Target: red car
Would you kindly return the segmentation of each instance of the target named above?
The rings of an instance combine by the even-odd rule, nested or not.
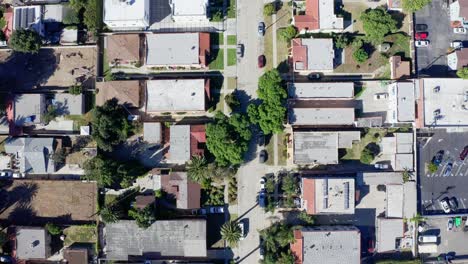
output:
[[[468,154],[468,146],[465,146],[464,150],[460,153],[460,160],[464,160]]]
[[[263,68],[265,65],[265,61],[266,59],[264,55],[260,55],[258,58],[258,66],[259,68]]]
[[[415,35],[415,39],[418,40],[426,40],[428,37],[428,33],[426,32],[416,32]]]

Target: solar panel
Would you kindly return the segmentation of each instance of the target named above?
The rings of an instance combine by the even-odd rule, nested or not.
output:
[[[345,209],[349,209],[349,182],[345,182],[344,185],[344,205]]]

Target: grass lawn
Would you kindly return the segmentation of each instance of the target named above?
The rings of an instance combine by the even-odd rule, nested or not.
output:
[[[211,56],[209,65],[209,69],[221,70],[224,69],[224,57],[223,52],[224,54],[224,49],[216,49],[211,52]]]
[[[227,12],[227,17],[230,18],[236,18],[236,0],[229,0],[229,4]]]
[[[223,33],[210,33],[210,44],[211,46],[218,45],[223,45],[224,43]]]
[[[274,166],[274,141],[273,136],[272,136],[269,141],[265,148],[268,154],[268,158],[266,162],[266,165]]]
[[[377,51],[374,51],[366,62],[359,64],[354,61],[353,54],[354,50],[352,46],[347,46],[344,51],[344,59],[345,63],[338,66],[335,70],[335,72],[342,73],[372,73],[381,67],[388,63],[388,59],[381,54]]]
[[[236,65],[237,61],[236,49],[229,49],[227,50],[228,54],[227,52],[228,60],[228,64],[226,65],[231,66]]]
[[[362,12],[366,10],[367,6],[361,3],[346,3],[343,8],[343,10],[350,13],[351,14],[351,18],[353,22],[353,31],[357,31],[359,33],[364,33],[362,25],[362,23],[359,18]]]
[[[80,126],[84,126],[88,125],[91,121],[92,118],[91,113],[91,112],[89,112],[84,115],[67,115],[63,117],[68,120],[73,120],[73,127],[74,131],[78,131],[80,130]]]
[[[277,56],[278,68],[280,72],[287,73],[289,70],[289,65],[288,60],[290,43],[286,42],[279,36],[279,32],[281,28],[284,28],[290,25],[289,20],[290,22],[292,11],[291,13],[291,8],[288,4],[284,3],[281,8],[277,13],[276,18],[277,16]]]
[[[284,133],[279,133],[278,136],[278,165],[282,166],[286,166],[287,160],[287,142],[288,138],[286,134]]]
[[[219,98],[219,101],[217,102],[215,110],[217,111],[224,112],[224,99],[225,95],[223,94],[221,94]]]
[[[387,130],[385,129],[374,128],[370,128],[365,136],[361,138],[361,140],[357,142],[353,143],[353,147],[350,149],[346,149],[346,155],[341,158],[343,160],[359,160],[361,155],[362,150],[370,143],[377,143],[381,138],[387,134]]]
[[[273,64],[273,36],[272,31],[270,27],[272,23],[272,19],[271,16],[267,16],[269,17],[264,17],[264,22],[267,29],[265,33],[264,40],[264,54],[266,58],[265,72],[266,71],[270,70],[274,67]]]
[[[237,78],[233,77],[228,77],[227,80],[227,89],[236,89],[237,87]]]
[[[9,137],[5,136],[0,136],[0,152],[5,152],[5,147],[4,147],[6,139]]]
[[[64,243],[65,246],[69,246],[73,244],[74,243],[96,243],[97,239],[97,230],[95,226],[91,225],[84,225],[82,226],[71,226],[67,228],[63,231],[66,236]]]
[[[227,44],[230,45],[236,45],[237,43],[237,39],[236,35],[228,35],[227,38]]]
[[[118,195],[106,194],[105,197],[105,205],[109,205],[113,203],[114,203],[114,202],[118,197]]]
[[[404,33],[397,33],[386,36],[384,40],[385,42],[392,43],[390,50],[386,53],[390,56],[397,55],[399,55],[407,59],[410,59],[410,37],[408,36]]]

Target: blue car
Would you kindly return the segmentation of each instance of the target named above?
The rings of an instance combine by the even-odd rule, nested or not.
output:
[[[266,193],[265,191],[261,191],[259,194],[258,199],[259,205],[261,208],[265,208],[266,206]]]
[[[444,154],[444,151],[442,150],[438,152],[437,153],[433,159],[433,163],[437,166],[439,166],[442,162]]]

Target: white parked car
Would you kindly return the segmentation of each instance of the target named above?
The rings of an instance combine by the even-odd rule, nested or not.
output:
[[[9,171],[0,171],[0,178],[9,178],[13,176],[13,172]]]
[[[447,197],[443,198],[441,201],[440,199],[440,204],[442,208],[445,213],[450,213],[451,210],[448,202],[448,198]]]
[[[23,178],[26,176],[24,174],[20,173],[13,173],[12,177],[15,178]]]
[[[384,163],[377,163],[373,165],[375,166],[374,167],[377,169],[383,169],[381,170],[385,169],[388,169],[389,167],[389,165]]]
[[[459,49],[463,48],[463,42],[461,41],[454,41],[450,43],[450,47],[454,49]]]
[[[389,95],[387,94],[389,93],[376,93],[374,96],[374,100],[380,100],[387,99]]]
[[[241,231],[241,236],[240,240],[243,240],[246,236],[244,222],[239,222],[238,225]]]
[[[419,40],[415,41],[415,46],[418,47],[428,47],[429,45],[429,41],[427,40]]]
[[[458,34],[464,34],[466,33],[466,29],[462,27],[456,27],[458,28],[453,28],[453,33]]]
[[[264,177],[263,176],[260,180],[260,189],[263,190],[265,189],[266,178]]]

